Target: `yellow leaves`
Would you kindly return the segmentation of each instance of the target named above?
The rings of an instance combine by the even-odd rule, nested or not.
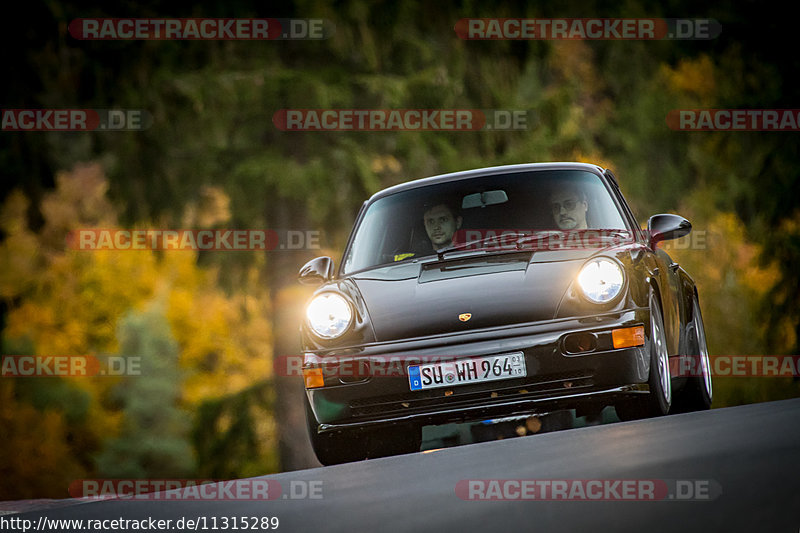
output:
[[[0,210],[0,227],[6,235],[5,239],[0,243],[0,298],[10,300],[31,287],[36,282],[35,275],[36,265],[40,258],[39,246],[32,232],[29,231],[25,222],[29,203],[26,197],[20,191],[12,191]]]
[[[63,249],[67,231],[80,227],[96,226],[100,227],[113,225],[116,221],[116,215],[105,195],[109,186],[99,163],[77,165],[72,172],[59,172],[56,177],[56,189],[46,195],[42,200],[40,207],[46,223],[42,233],[42,241],[44,245],[59,251]]]
[[[614,111],[614,107],[605,94],[606,86],[604,79],[598,72],[593,50],[585,41],[556,41],[550,44],[551,52],[548,62],[554,76],[547,87],[545,93],[555,109],[559,110],[556,125],[558,137],[575,140],[585,136],[587,131],[592,131],[602,127],[602,123],[609,118]]]
[[[765,268],[758,265],[758,261],[761,254],[761,247],[747,240],[743,222],[733,213],[720,212],[715,214],[709,221],[694,220],[694,234],[684,238],[686,246],[680,248],[678,244],[668,247],[668,252],[679,261],[695,261],[699,258],[705,259],[701,266],[704,277],[716,284],[736,282],[760,294],[765,293],[778,279],[778,271],[774,265]],[[706,261],[710,257],[714,257],[713,261]]]
[[[36,269],[36,264],[39,257],[39,249],[35,241],[21,234],[10,234],[0,245],[0,298],[10,300],[31,287],[35,282],[34,273]]]
[[[256,381],[268,378],[271,373],[271,329],[268,319],[269,313],[265,291],[253,291],[253,295],[238,294],[228,297],[207,288],[192,292],[184,287],[176,286],[170,292],[167,311],[167,315],[181,350],[181,366],[189,372],[184,387],[184,399],[191,404],[204,399],[234,393],[252,385]]]
[[[554,41],[552,44],[552,66],[555,71],[568,80],[597,86],[599,81],[594,65],[594,59],[592,50],[584,41],[576,40],[570,41]]]
[[[200,192],[200,198],[198,202],[193,202],[188,205],[184,213],[183,222],[186,228],[208,228],[227,223],[231,219],[230,202],[230,198],[221,188],[212,186],[204,186]]]
[[[5,332],[8,337],[20,339],[27,338],[35,342],[37,337],[36,333],[40,331],[49,331],[53,329],[55,323],[55,319],[52,311],[32,302],[24,302],[18,307],[14,309],[9,313]],[[56,353],[52,351],[48,353]],[[65,354],[68,352],[61,352]]]
[[[784,218],[781,222],[779,230],[780,232],[795,236],[800,235],[800,210],[796,210],[791,217]]]
[[[16,189],[9,194],[0,212],[0,227],[6,234],[14,235],[28,231],[25,222],[27,213],[30,203],[23,193]]]
[[[401,164],[392,154],[387,154],[385,155],[380,155],[373,158],[371,162],[371,171],[374,173],[379,174],[384,172],[393,174],[397,174],[403,169]]]
[[[169,323],[180,350],[180,365],[187,371],[184,399],[191,403],[241,390],[271,375],[271,331],[268,293],[258,285],[258,272],[254,269],[246,275],[252,282],[247,293],[226,294],[218,285],[217,271],[201,269],[197,264],[197,254],[190,251],[109,250],[95,251],[66,250],[65,235],[71,230],[95,227],[118,229],[116,214],[106,198],[107,184],[99,165],[86,165],[58,175],[56,189],[45,196],[42,206],[45,223],[42,233],[34,233],[27,228],[25,212],[29,203],[21,193],[11,194],[0,212],[0,221],[7,235],[0,249],[0,297],[15,298],[20,301],[9,310],[5,334],[10,338],[29,339],[41,355],[93,354],[114,353],[118,350],[117,329],[119,320],[131,309],[141,309],[154,299],[163,298]],[[201,227],[223,223],[230,218],[229,198],[218,187],[206,187],[193,211],[183,218]],[[80,386],[99,392],[106,389],[111,380],[84,380]]]
[[[573,104],[569,106],[565,116],[563,118],[559,127],[559,133],[566,137],[576,137],[581,133],[585,120],[585,115],[586,109],[582,106]]]
[[[711,352],[721,354],[764,353],[761,338],[764,326],[761,321],[752,319],[760,314],[759,305],[763,297],[780,279],[777,265],[760,266],[761,247],[747,239],[745,226],[734,213],[712,211],[699,194],[695,200],[698,206],[695,214],[692,209],[681,210],[693,224],[693,230],[687,237],[665,243],[664,248],[688,273],[695,280],[698,290]]]
[[[602,154],[593,152],[586,155],[577,149],[572,152],[571,162],[572,161],[596,165],[608,169],[614,169],[618,166],[610,160],[604,158]]]
[[[14,392],[14,380],[2,379],[0,383],[0,440],[3,444],[6,457],[0,464],[0,478],[8,482],[0,484],[0,499],[4,500],[47,497],[52,498],[63,498],[66,494],[69,483],[84,476],[84,471],[72,455],[67,443],[68,438],[66,424],[60,412],[53,410],[46,410],[42,412],[27,404],[17,401]]]
[[[40,207],[45,220],[41,230],[33,233],[27,223],[28,200],[20,192],[11,193],[0,210],[0,223],[5,237],[0,244],[0,296],[9,304],[4,335],[11,346],[33,346],[35,355],[110,355],[119,353],[120,321],[132,310],[144,310],[155,302],[165,306],[164,318],[148,327],[167,327],[178,348],[178,360],[182,373],[180,386],[181,402],[191,410],[209,398],[216,398],[248,389],[272,375],[272,329],[270,296],[261,283],[262,256],[244,275],[245,289],[228,293],[220,287],[217,269],[198,267],[198,254],[192,251],[108,250],[74,250],[67,247],[66,236],[71,230],[96,228],[119,229],[116,213],[106,198],[107,184],[99,165],[87,165],[57,176],[55,189],[45,196]],[[124,377],[63,378],[88,401],[86,408],[68,428],[65,415],[52,408],[41,410],[13,397],[14,381],[0,380],[0,441],[19,452],[17,460],[0,467],[0,476],[16,489],[13,497],[62,497],[70,481],[87,475],[81,467],[129,423],[124,411],[108,403],[112,389],[121,379],[148,380],[148,375]],[[220,188],[206,187],[195,205],[184,213],[183,221],[192,228],[215,226],[230,220],[230,201]],[[270,412],[261,412],[257,418],[261,446],[268,448],[276,439]],[[148,361],[141,360],[142,368],[148,368]],[[150,382],[134,381],[146,387]]]
[[[35,290],[28,294],[23,305],[9,313],[9,334],[13,336],[25,336],[33,340],[41,354],[61,353],[83,354],[98,351],[112,351],[116,348],[115,329],[118,318],[126,311],[152,296],[156,277],[155,263],[149,252],[71,252],[55,257],[39,275],[39,283]]]
[[[167,295],[167,318],[180,348],[180,365],[188,373],[184,385],[184,401],[193,404],[207,398],[217,397],[242,390],[259,380],[268,378],[271,370],[271,328],[269,317],[268,294],[255,283],[247,294],[239,293],[228,296],[218,289],[216,271],[203,271],[196,266],[194,254],[182,252],[163,254],[164,284],[162,289]],[[250,273],[247,279],[256,280],[255,273]]]
[[[708,55],[702,54],[696,59],[682,59],[674,69],[667,65],[662,65],[661,71],[670,88],[677,92],[692,94],[700,97],[702,101],[706,101],[714,96],[716,89],[714,64]]]

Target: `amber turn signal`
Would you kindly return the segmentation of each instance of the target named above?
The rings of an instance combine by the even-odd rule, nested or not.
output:
[[[305,386],[307,389],[323,387],[324,385],[324,380],[323,373],[321,368],[304,368],[303,371]]]
[[[633,327],[612,330],[612,339],[614,348],[622,348],[640,346],[644,344],[644,326],[636,326]]]

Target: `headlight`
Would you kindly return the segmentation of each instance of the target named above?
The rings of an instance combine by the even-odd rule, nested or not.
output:
[[[596,259],[584,265],[579,274],[577,280],[586,298],[595,303],[606,303],[612,300],[619,294],[623,287],[624,275],[622,270],[617,263],[609,259]]]
[[[306,309],[306,319],[308,324],[314,333],[318,336],[325,339],[333,339],[343,334],[348,328],[352,321],[352,310],[350,304],[342,297],[333,293],[324,293],[314,298],[308,305]]]

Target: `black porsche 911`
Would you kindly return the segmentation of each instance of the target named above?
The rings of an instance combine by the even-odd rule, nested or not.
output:
[[[300,282],[319,285],[308,305],[302,328],[306,412],[312,445],[323,465],[420,450],[421,426],[575,409],[588,414],[613,405],[623,421],[711,407],[712,391],[705,335],[694,281],[657,243],[689,234],[692,224],[678,215],[660,214],[650,217],[647,230],[642,230],[609,170],[583,163],[538,163],[478,169],[412,181],[377,192],[362,206],[337,271],[329,257],[315,258],[300,269]],[[675,372],[679,362],[698,369],[690,374]]]

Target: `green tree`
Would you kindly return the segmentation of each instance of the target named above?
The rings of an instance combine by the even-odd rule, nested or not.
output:
[[[141,375],[126,375],[112,393],[114,402],[120,406],[123,414],[121,430],[115,438],[107,442],[97,461],[98,475],[110,478],[135,478],[174,477],[191,475],[194,470],[193,454],[188,434],[190,423],[189,415],[180,408],[181,380],[178,346],[172,335],[161,302],[156,302],[144,312],[132,312],[121,320],[118,330],[121,357],[138,359],[141,363]]]

